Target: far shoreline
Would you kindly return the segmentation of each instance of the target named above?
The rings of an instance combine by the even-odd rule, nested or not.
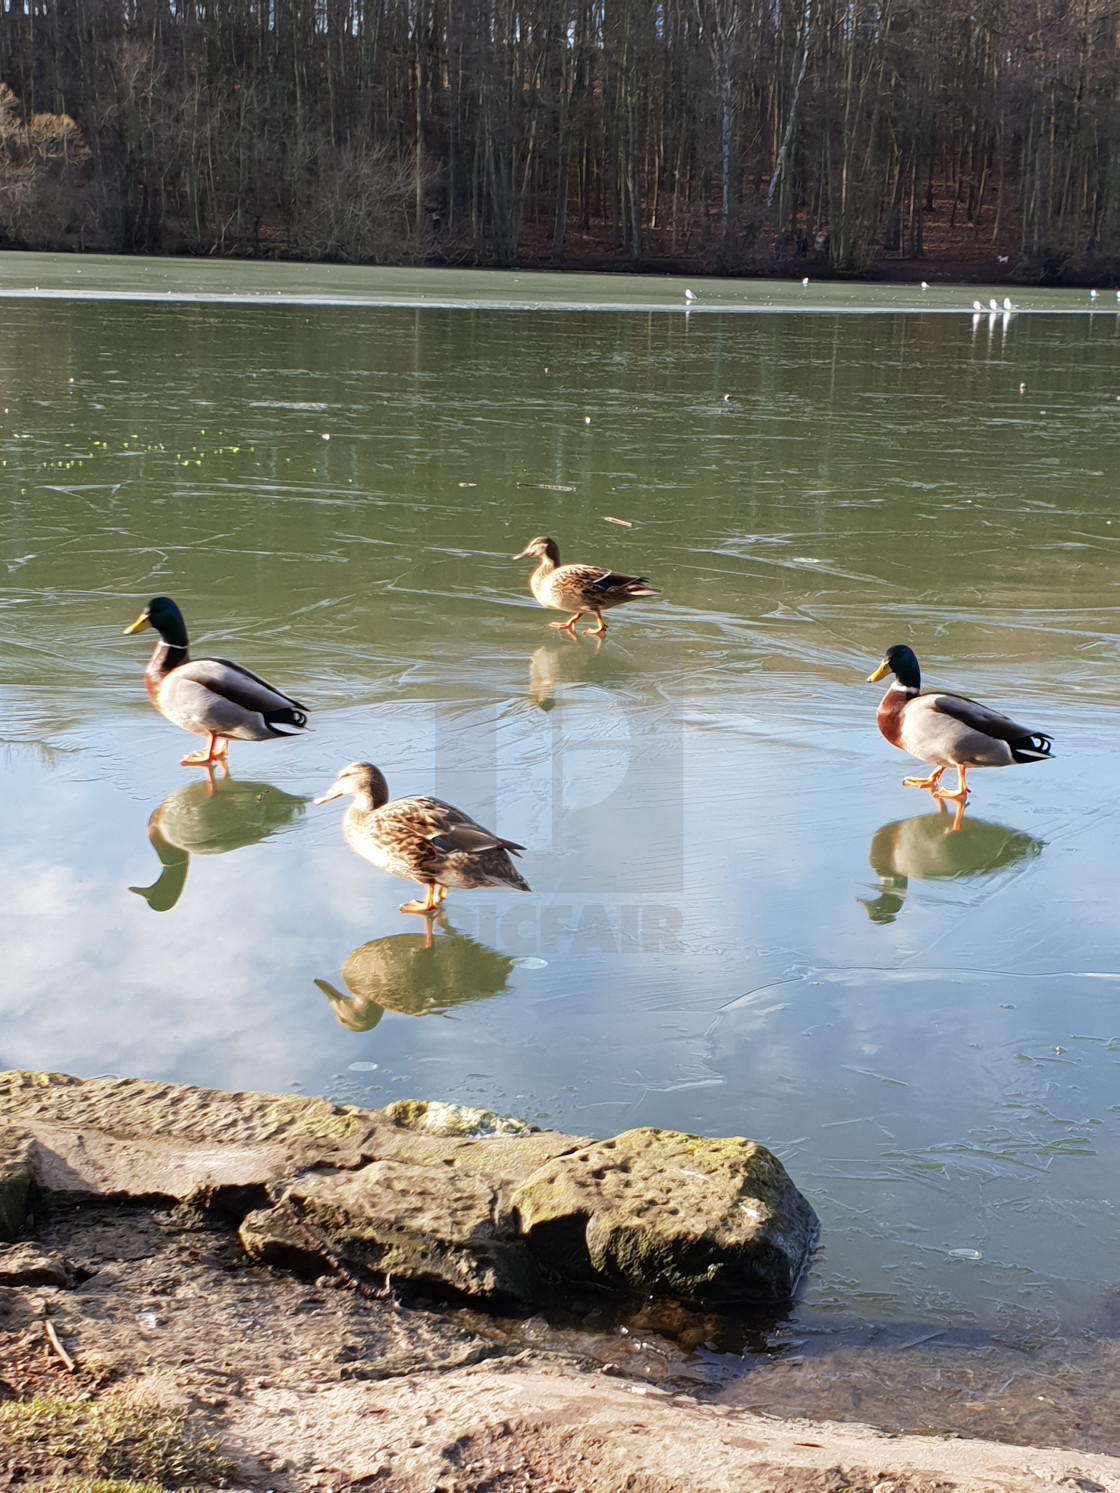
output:
[[[292,270],[336,272],[340,271],[468,274],[511,276],[656,280],[691,279],[699,283],[780,285],[891,286],[936,286],[940,289],[998,286],[1053,292],[1116,288],[1111,283],[1082,276],[1059,280],[1019,275],[1007,256],[924,258],[879,257],[859,271],[840,272],[812,259],[792,258],[771,269],[758,265],[742,270],[722,270],[701,260],[658,258],[632,262],[611,255],[589,254],[554,265],[532,254],[508,269],[481,263],[450,263],[436,258],[379,263],[334,259],[314,259],[284,254],[236,255],[155,254],[98,250],[83,251],[65,247],[34,249],[5,244],[0,250],[0,264],[15,257],[31,256],[77,262],[88,261],[137,265],[166,263],[247,269],[284,266]]]
[[[889,262],[859,277],[838,277],[799,263],[790,275],[736,276],[682,273],[679,268],[647,266],[639,272],[622,266],[510,269],[432,265],[366,265],[267,258],[83,254],[12,250],[0,255],[0,301],[75,301],[275,308],[298,305],[328,309],[356,309],[663,314],[697,322],[711,315],[805,314],[968,316],[1011,313],[1076,315],[1120,312],[1120,296],[1110,287],[1082,289],[1016,283],[1005,270],[1000,278],[950,279],[950,262]],[[977,277],[992,265],[975,263]]]

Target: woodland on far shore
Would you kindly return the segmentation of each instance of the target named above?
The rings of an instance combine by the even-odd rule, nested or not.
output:
[[[521,266],[759,274],[823,274],[1098,283],[1120,278],[1120,0],[594,0],[10,0],[0,11],[0,247],[68,251],[244,256],[368,263]]]

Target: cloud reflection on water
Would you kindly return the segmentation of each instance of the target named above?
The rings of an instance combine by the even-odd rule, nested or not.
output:
[[[0,1036],[4,1063],[268,1089],[294,1086],[356,1104],[411,1094],[479,1104],[593,1135],[635,1124],[754,1136],[777,1147],[824,1217],[827,1241],[809,1286],[818,1305],[910,1322],[921,1312],[1005,1321],[1012,1310],[1082,1324],[1114,1277],[1117,863],[1113,804],[1120,681],[1116,668],[1115,344],[1082,317],[1014,317],[1007,339],[1012,372],[964,318],[716,317],[526,317],[108,305],[11,303],[0,360],[19,399],[4,451],[11,491],[0,657],[5,729],[0,917],[5,953]],[[372,756],[399,793],[435,792],[530,848],[524,862],[538,899],[457,899],[453,916],[499,949],[507,910],[516,916],[508,999],[479,999],[459,1021],[381,1020],[375,1083],[348,1075],[364,1041],[329,1017],[313,981],[356,945],[399,933],[398,888],[345,851],[334,817],[302,815],[290,831],[199,866],[171,918],[123,889],[161,870],[143,844],[149,807],[182,783],[118,622],[120,605],[171,588],[214,624],[206,652],[241,651],[315,705],[315,735],[259,759],[290,792],[315,791],[345,761]],[[985,812],[1045,840],[1046,855],[926,877],[912,859],[865,863],[886,802],[916,813],[861,678],[903,620],[932,677],[1053,724],[1062,756],[1043,773],[994,773],[983,782]],[[567,554],[649,571],[663,598],[614,622],[603,646],[553,635],[509,555],[539,531],[555,531]],[[852,912],[855,895],[910,901],[888,927]],[[640,519],[633,532],[604,527],[603,512]],[[978,1268],[947,1253],[977,1248]]]

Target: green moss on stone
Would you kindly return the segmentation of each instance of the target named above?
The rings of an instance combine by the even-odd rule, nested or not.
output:
[[[496,1136],[524,1136],[534,1133],[536,1128],[517,1118],[499,1116],[495,1112],[441,1101],[401,1100],[387,1106],[384,1113],[394,1124],[409,1131],[444,1137],[485,1138]]]
[[[775,1157],[754,1142],[734,1137],[710,1139],[645,1127],[584,1146],[543,1166],[517,1190],[513,1200],[522,1228],[543,1260],[565,1273],[575,1272],[640,1291],[692,1300],[779,1300],[791,1293],[815,1236],[816,1218]]]

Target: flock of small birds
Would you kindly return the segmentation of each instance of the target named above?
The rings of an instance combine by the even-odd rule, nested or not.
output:
[[[424,896],[401,905],[401,912],[435,915],[451,889],[498,887],[527,892],[532,889],[511,860],[525,848],[486,829],[466,813],[438,799],[423,795],[391,800],[384,774],[368,761],[346,765],[316,804],[349,798],[341,829],[350,848],[382,871],[420,885]],[[259,741],[303,734],[307,727],[308,708],[237,663],[220,658],[191,658],[183,613],[171,598],[156,596],[124,631],[127,635],[153,628],[159,638],[146,667],[145,682],[152,704],[171,723],[206,740],[206,747],[184,757],[180,765],[228,769],[227,756],[230,740]],[[1052,740],[965,696],[939,691],[922,693],[919,663],[909,646],[890,647],[869,681],[895,678],[878,706],[877,726],[886,740],[932,768],[926,777],[905,777],[904,786],[927,790],[939,802],[957,805],[953,829],[959,829],[968,794],[967,773],[972,768],[1005,766],[1049,759]],[[562,564],[555,540],[538,535],[513,559],[536,558],[529,589],[542,607],[568,614],[549,626],[573,636],[581,617],[592,615],[596,623],[585,632],[600,641],[608,629],[602,613],[620,605],[658,594],[645,579],[589,564]],[[957,771],[956,787],[942,788],[939,781],[950,766]]]
[[[982,314],[997,315],[1009,315],[1020,308],[1015,307],[1009,297],[1005,296],[1001,302],[990,297],[986,307],[978,298],[972,301],[972,312],[976,315]],[[683,292],[687,311],[698,303],[698,297],[689,287]],[[1088,292],[1090,301],[1099,299],[1099,290],[1092,289]],[[923,279],[920,283],[920,291],[925,292],[930,289],[929,283]],[[809,276],[804,276],[801,281],[802,287],[808,287],[811,282]],[[1000,256],[999,263],[1005,266],[1008,262],[1007,256]],[[1115,293],[1116,300],[1120,303],[1120,288]]]

